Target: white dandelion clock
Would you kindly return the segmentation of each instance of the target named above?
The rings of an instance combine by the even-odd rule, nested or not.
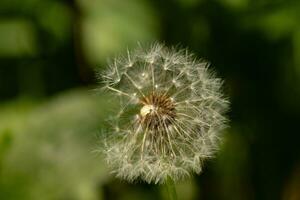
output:
[[[130,181],[143,180],[149,183],[161,183],[169,179],[175,181],[185,178],[194,172],[200,174],[204,159],[212,157],[218,148],[222,130],[224,129],[226,121],[224,114],[228,107],[228,102],[224,97],[221,91],[222,81],[214,76],[208,68],[208,63],[196,59],[186,51],[176,51],[176,49],[169,49],[162,45],[156,44],[146,51],[140,48],[132,52],[128,52],[126,56],[114,60],[109,66],[108,70],[101,74],[100,78],[104,83],[104,87],[120,100],[120,109],[114,118],[114,124],[112,129],[105,140],[105,151],[106,159],[113,172],[118,177]]]

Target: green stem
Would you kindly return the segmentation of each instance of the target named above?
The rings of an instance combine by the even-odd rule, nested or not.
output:
[[[177,200],[177,195],[174,181],[170,178],[169,177],[166,181],[165,185],[166,185],[168,195],[169,199],[170,200]]]

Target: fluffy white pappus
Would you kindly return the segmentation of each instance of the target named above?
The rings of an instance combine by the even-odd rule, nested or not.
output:
[[[226,126],[227,120],[225,116],[229,103],[221,92],[222,81],[218,78],[208,69],[209,63],[197,59],[186,50],[178,50],[154,43],[150,48],[145,50],[141,47],[133,51],[122,57],[117,58],[111,63],[106,71],[99,76],[104,84],[104,88],[120,100],[120,107],[113,119],[112,129],[106,134],[104,151],[107,161],[113,172],[117,177],[130,181],[142,180],[151,183],[164,183],[169,177],[175,181],[186,178],[194,172],[199,174],[202,169],[203,161],[213,156],[218,148],[222,131]]]

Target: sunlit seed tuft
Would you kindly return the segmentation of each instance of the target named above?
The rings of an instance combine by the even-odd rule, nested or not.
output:
[[[101,76],[105,88],[117,97],[120,101],[120,108],[114,119],[115,126],[104,140],[106,159],[113,172],[116,176],[129,181],[143,180],[149,183],[162,183],[169,177],[174,180],[180,180],[189,176],[193,172],[200,173],[205,159],[212,157],[218,148],[222,130],[225,128],[226,118],[224,114],[228,107],[228,102],[223,96],[221,89],[222,81],[214,76],[208,68],[208,63],[196,59],[185,50],[169,49],[162,45],[156,44],[149,49],[144,50],[140,48],[128,53],[125,57],[117,58]]]

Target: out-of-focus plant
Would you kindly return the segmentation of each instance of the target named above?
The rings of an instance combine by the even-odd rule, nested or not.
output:
[[[107,175],[105,168],[100,160],[92,153],[94,141],[98,134],[97,130],[103,126],[103,116],[106,116],[107,109],[102,106],[109,97],[96,97],[85,91],[74,91],[54,98],[46,103],[40,103],[32,109],[27,110],[26,118],[22,118],[16,123],[12,124],[0,133],[0,158],[2,162],[0,162],[0,198],[7,199],[58,199],[88,199],[92,200],[101,198],[101,183],[106,180]],[[7,148],[3,149],[1,144],[6,144]],[[17,110],[11,113],[20,114]],[[11,110],[16,105],[12,105]],[[18,188],[17,193],[14,188]],[[10,124],[5,123],[6,126]]]
[[[152,7],[150,2],[143,0],[126,0],[122,1],[116,0],[95,0],[93,1],[77,0],[78,7],[81,13],[80,23],[80,41],[82,41],[83,51],[87,59],[93,66],[97,66],[106,62],[108,57],[112,57],[117,53],[124,51],[128,47],[136,46],[136,41],[147,42],[155,40],[158,36],[159,32],[159,23],[155,9]]]

